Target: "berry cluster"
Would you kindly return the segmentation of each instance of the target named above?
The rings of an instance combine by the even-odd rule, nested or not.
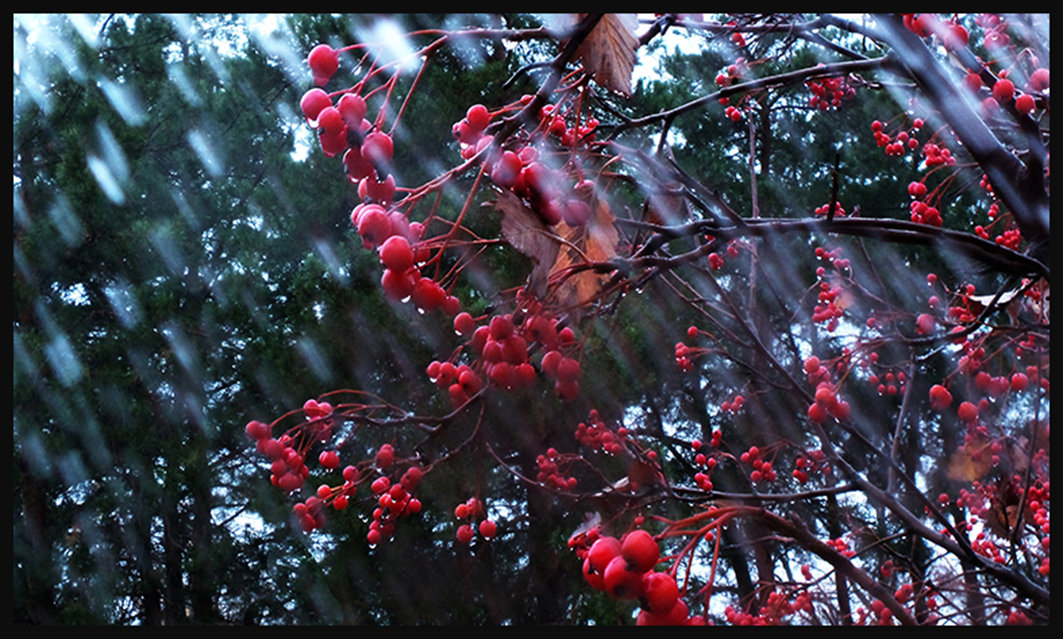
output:
[[[636,619],[637,625],[684,625],[703,622],[704,618],[690,615],[679,586],[672,572],[654,570],[660,558],[660,545],[653,535],[644,529],[636,528],[619,537],[602,535],[596,527],[580,538],[575,548],[578,559],[582,561],[582,571],[585,579],[590,586],[618,599],[637,601],[641,608]]]
[[[769,593],[765,602],[761,605],[756,613],[744,612],[730,605],[725,608],[724,617],[729,624],[736,626],[776,626],[784,624],[786,618],[800,611],[812,612],[812,602],[811,597],[806,590],[802,590],[794,596],[793,602],[789,599],[787,593],[776,591]]]
[[[498,149],[492,136],[485,133],[493,116],[483,105],[477,104],[469,108],[464,118],[452,126],[452,133],[461,146],[460,153],[466,160],[483,152],[483,168],[494,184],[501,188],[509,190],[526,201],[547,226],[552,226],[562,222],[572,227],[584,226],[590,220],[593,185],[589,182],[569,175],[570,171],[555,168],[541,155],[540,147],[524,143],[516,148]],[[539,115],[540,127],[563,147],[571,148],[592,142],[599,123],[594,117],[584,123],[570,126],[566,117],[556,105],[548,104],[542,107]],[[518,104],[526,102],[530,97],[526,96]]]
[[[774,481],[777,477],[776,473],[773,467],[773,462],[764,458],[763,452],[759,447],[754,445],[742,453],[739,458],[742,463],[750,465],[753,469],[749,476],[750,480],[754,483],[769,482]]]
[[[826,460],[825,454],[820,450],[811,450],[798,455],[795,459],[795,465],[792,475],[799,483],[806,483],[809,478],[809,473],[825,476],[830,474],[831,468],[829,464]]]
[[[806,86],[813,95],[809,98],[809,106],[815,109],[824,110],[840,107],[843,101],[852,98],[855,94],[855,90],[845,77],[828,77],[830,78],[814,79],[806,81]]]
[[[836,386],[832,381],[830,370],[822,365],[818,357],[812,356],[805,360],[803,368],[807,375],[809,383],[815,385],[814,399],[808,410],[807,416],[810,421],[817,424],[824,423],[829,416],[841,420],[847,419],[850,413],[850,406],[847,401],[839,399]]]
[[[393,536],[399,518],[418,514],[422,507],[420,500],[413,495],[425,473],[424,469],[417,465],[409,465],[396,482],[391,478],[395,475],[386,474],[395,466],[394,450],[391,444],[383,444],[377,450],[374,461],[377,470],[380,474],[370,485],[370,489],[376,500],[376,505],[372,513],[372,518],[366,540],[373,546]],[[351,483],[345,470],[344,476],[347,483]]]
[[[531,359],[532,351],[543,352],[539,365],[540,371],[553,382],[556,394],[564,400],[578,397],[581,363],[570,352],[575,345],[575,334],[569,326],[560,327],[557,319],[533,300],[528,300],[528,306],[515,313],[504,313],[478,319],[465,312],[455,314],[453,323],[456,334],[466,339],[465,346],[473,360],[471,364],[434,360],[427,368],[428,377],[439,387],[448,391],[455,406],[461,405],[482,388],[485,380],[497,388],[511,391],[528,387],[536,381],[537,373]]]
[[[696,440],[692,442],[693,451],[697,451],[695,455],[695,464],[702,469],[695,473],[694,478],[695,482],[700,489],[710,493],[713,488],[713,484],[711,480],[711,473],[716,467],[718,463],[717,457],[707,455],[700,450],[703,448],[702,442]],[[713,432],[713,439],[712,446],[718,447],[722,434],[718,431]]]
[[[624,451],[623,442],[627,436],[627,430],[621,427],[614,433],[601,418],[597,410],[592,409],[586,421],[578,424],[574,434],[577,441],[584,446],[593,451],[601,451],[614,456],[619,455]]]
[[[456,519],[463,522],[456,530],[456,539],[463,545],[470,545],[478,531],[481,538],[488,540],[494,538],[497,533],[497,525],[495,521],[486,517],[486,513],[482,501],[475,497],[471,497],[455,507],[454,512]]]
[[[537,455],[536,460],[537,468],[536,481],[551,489],[561,491],[573,491],[578,484],[577,478],[567,473],[574,459],[573,455],[563,455],[552,446],[543,454]]]
[[[270,460],[271,484],[288,493],[298,490],[309,476],[309,468],[304,463],[310,447],[331,437],[333,406],[327,402],[321,402],[311,399],[305,403],[303,409],[306,420],[275,439],[272,435],[272,425],[252,419],[245,427],[245,434],[256,443],[256,450]]]

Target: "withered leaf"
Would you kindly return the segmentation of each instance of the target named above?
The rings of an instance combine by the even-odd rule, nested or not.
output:
[[[605,14],[578,48],[575,57],[581,62],[586,73],[592,77],[600,86],[629,97],[632,92],[631,79],[636,59],[636,53],[639,43],[636,33],[638,22],[636,14]]]
[[[556,233],[544,223],[541,217],[518,197],[510,191],[499,190],[497,199],[488,203],[502,213],[501,230],[504,239],[518,251],[531,259],[533,267],[528,279],[528,291],[539,299],[545,299],[549,274],[556,260],[561,245]]]
[[[947,474],[950,479],[957,481],[968,482],[980,479],[985,476],[994,465],[993,455],[990,442],[983,440],[973,440],[966,443],[950,456],[947,470]]]
[[[606,261],[615,257],[619,234],[614,222],[615,218],[604,201],[596,198],[592,203],[592,214],[586,225],[570,226],[562,222],[557,225],[558,234],[564,241],[549,276],[559,275],[559,283],[554,293],[559,304],[570,307],[578,307],[594,299],[601,291],[603,284],[610,278],[609,274],[596,272],[588,269],[569,274],[563,272],[574,266],[590,262]]]

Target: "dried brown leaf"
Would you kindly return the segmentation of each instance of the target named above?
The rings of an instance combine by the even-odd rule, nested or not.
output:
[[[582,270],[570,274],[564,272],[572,267],[590,262],[606,261],[616,256],[616,249],[619,238],[614,216],[605,202],[597,199],[592,203],[592,214],[587,224],[582,226],[570,226],[562,222],[557,225],[558,234],[564,241],[550,272],[551,280],[557,274],[560,279],[554,294],[561,306],[578,307],[594,299],[601,291],[603,284],[609,279],[610,275],[589,270]]]
[[[575,57],[581,62],[586,73],[592,77],[600,86],[629,97],[632,92],[631,79],[636,59],[636,53],[639,43],[636,33],[638,22],[636,14],[605,14],[578,48]]]
[[[972,440],[954,452],[949,459],[947,474],[950,479],[957,481],[968,482],[980,479],[985,476],[994,465],[993,455],[990,442],[982,440]]]
[[[518,251],[531,259],[533,266],[528,281],[529,292],[539,299],[545,299],[549,273],[556,261],[560,246],[560,242],[556,233],[544,223],[541,217],[517,196],[509,191],[498,191],[498,200],[488,203],[502,213],[501,230],[504,239]]]

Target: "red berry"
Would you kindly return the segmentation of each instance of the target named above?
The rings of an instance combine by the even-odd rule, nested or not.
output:
[[[669,612],[679,599],[679,588],[673,576],[663,572],[648,572],[643,577],[642,589],[643,593],[641,598],[649,610],[658,614]]]
[[[821,404],[817,402],[813,402],[809,407],[808,412],[808,417],[810,421],[817,424],[821,424],[826,420],[827,414],[826,408]]]
[[[337,452],[333,450],[323,451],[319,456],[319,463],[324,467],[328,469],[334,469],[338,467],[339,461],[339,456]]]
[[[649,532],[641,529],[636,529],[624,535],[621,541],[621,553],[628,562],[632,570],[641,574],[650,570],[655,566],[659,558],[660,549],[657,542]]]
[[[447,298],[447,292],[434,280],[426,276],[420,279],[415,285],[411,295],[411,299],[416,306],[422,310],[427,311],[433,311],[441,307]]]
[[[478,529],[481,536],[487,539],[493,538],[497,531],[497,525],[493,520],[485,519],[480,522]]]
[[[468,312],[461,312],[455,315],[453,323],[455,331],[460,335],[467,337],[471,336],[476,329],[475,321]]]
[[[556,372],[556,376],[559,381],[566,382],[576,381],[580,376],[581,370],[581,366],[579,361],[567,356],[561,358],[557,363]]]
[[[934,410],[942,411],[950,406],[952,401],[952,395],[944,386],[940,384],[933,385],[929,391],[931,406]]]
[[[562,219],[567,225],[574,227],[579,227],[585,225],[589,221],[591,214],[591,209],[588,203],[580,199],[568,199],[562,205],[560,210]]]
[[[507,188],[511,188],[516,184],[521,172],[522,166],[521,161],[517,153],[508,150],[503,152],[496,161],[491,172],[491,180],[500,186]]]
[[[1034,91],[1042,91],[1045,89],[1049,88],[1049,69],[1041,67],[1037,69],[1031,74],[1029,82],[1030,89]]]
[[[319,88],[314,88],[307,91],[300,100],[300,107],[304,115],[308,121],[315,121],[323,109],[332,106],[331,100],[326,92]]]
[[[390,487],[390,479],[386,476],[381,476],[373,481],[370,487],[372,491],[375,495],[380,495],[386,492]]]
[[[804,363],[804,369],[806,373],[811,374],[816,373],[820,368],[820,361],[818,357],[813,355],[807,358]]]
[[[1029,94],[1024,93],[1015,99],[1015,107],[1017,111],[1024,114],[1028,114],[1034,111],[1036,104],[1034,98]]]
[[[958,408],[958,415],[961,420],[965,422],[973,421],[977,419],[979,412],[976,405],[969,401],[963,401]]]
[[[600,575],[614,558],[620,555],[621,551],[621,544],[618,538],[610,536],[601,536],[593,543],[588,551],[586,558],[592,571]]]
[[[932,315],[925,313],[919,314],[916,319],[916,334],[925,335],[932,333],[936,324],[934,317]]]
[[[381,278],[381,285],[388,297],[393,300],[400,301],[405,299],[411,296],[420,277],[416,269],[411,269],[405,272],[395,271],[389,269],[385,269]]]
[[[380,245],[392,235],[392,226],[391,221],[386,211],[382,206],[375,204],[367,204],[360,210],[356,209],[358,233],[363,242],[363,246],[368,249],[373,249]]]
[[[256,420],[252,420],[245,426],[245,432],[249,438],[257,441],[260,440],[267,440],[271,435],[271,429],[268,424]]]
[[[999,78],[995,83],[992,90],[992,95],[997,101],[997,102],[1002,104],[1012,99],[1014,92],[1014,85],[1009,79],[1003,78]]]
[[[393,157],[393,142],[391,136],[386,133],[379,131],[375,131],[368,134],[362,142],[361,153],[365,159],[376,164],[385,164],[390,163]]]
[[[383,444],[378,450],[375,457],[375,463],[379,468],[384,469],[390,467],[394,459],[394,452],[393,447],[389,444]]]
[[[308,63],[314,78],[314,83],[320,86],[326,84],[338,68],[338,53],[327,44],[319,44],[310,51],[308,58]]]
[[[474,534],[472,527],[468,524],[463,524],[458,527],[456,534],[456,537],[459,542],[463,544],[468,544],[472,541]]]
[[[316,120],[317,126],[321,128],[323,132],[337,135],[341,134],[345,143],[346,135],[346,125],[338,109],[330,104],[326,106],[319,112]]]
[[[353,93],[346,93],[340,97],[336,106],[348,127],[357,129],[361,126],[367,112],[367,105],[364,99],[360,95]]]
[[[595,571],[592,566],[589,558],[585,558],[583,564],[582,572],[587,583],[597,590],[605,590],[604,581],[602,574],[603,571]]]
[[[622,599],[634,599],[641,595],[642,573],[630,569],[627,559],[622,556],[616,556],[609,563],[603,573],[603,583],[606,591],[614,597]]]
[[[384,266],[389,269],[400,272],[405,271],[414,266],[414,254],[407,239],[400,235],[395,235],[390,237],[381,244],[378,250],[379,256]]]
[[[471,129],[477,132],[481,132],[485,130],[490,123],[491,117],[487,108],[481,104],[473,104],[467,111],[465,119]]]
[[[396,188],[395,180],[393,175],[389,174],[382,180],[377,179],[374,172],[367,176],[360,181],[358,187],[359,197],[375,202],[390,202],[395,192]]]

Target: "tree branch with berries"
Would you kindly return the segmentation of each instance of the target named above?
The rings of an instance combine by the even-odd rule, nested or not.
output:
[[[379,258],[381,293],[449,330],[452,338],[412,384],[432,388],[446,406],[436,415],[353,390],[331,390],[271,422],[253,420],[245,428],[307,535],[329,526],[329,512],[360,506],[373,514],[366,543],[384,545],[425,508],[454,509],[454,538],[460,546],[497,542],[508,522],[489,516],[490,494],[472,494],[458,505],[421,503],[422,484],[474,454],[507,477],[597,513],[569,536],[569,547],[589,590],[638,607],[637,624],[776,623],[932,624],[1049,621],[1048,338],[1048,71],[1022,29],[1008,30],[1008,16],[878,15],[867,24],[828,16],[732,15],[714,19],[678,14],[656,15],[643,31],[634,15],[577,15],[566,29],[496,29],[411,32],[411,65],[375,60],[367,43],[313,48],[307,60],[313,84],[299,104],[306,123],[360,200],[349,215],[353,239]],[[425,184],[404,184],[394,161],[407,106],[418,100],[421,73],[457,36],[544,44],[518,66],[521,76],[545,68],[536,90],[509,101],[481,101],[454,115],[451,147],[439,149],[438,174]],[[828,202],[796,213],[759,196],[777,175],[757,169],[756,152],[797,135],[744,125],[746,119],[797,127],[854,112],[863,103],[897,110],[865,123],[860,139],[835,141]],[[628,309],[644,314],[658,302],[695,319],[664,349],[672,372],[639,388],[630,403],[652,407],[637,418],[587,404],[601,335],[634,331]],[[639,110],[640,87],[631,83],[635,64],[656,39],[679,30],[732,58],[688,99],[651,112]],[[569,421],[551,425],[543,449],[509,435],[493,410],[505,398],[556,403]],[[712,176],[700,168],[692,119],[714,119],[712,130],[750,143],[734,152],[733,172]],[[519,278],[473,295],[483,261],[500,250],[524,267]],[[875,171],[839,161],[844,146],[860,146],[889,168]],[[845,180],[876,182],[887,195],[852,203]],[[988,613],[968,606],[974,593],[996,602]]]

